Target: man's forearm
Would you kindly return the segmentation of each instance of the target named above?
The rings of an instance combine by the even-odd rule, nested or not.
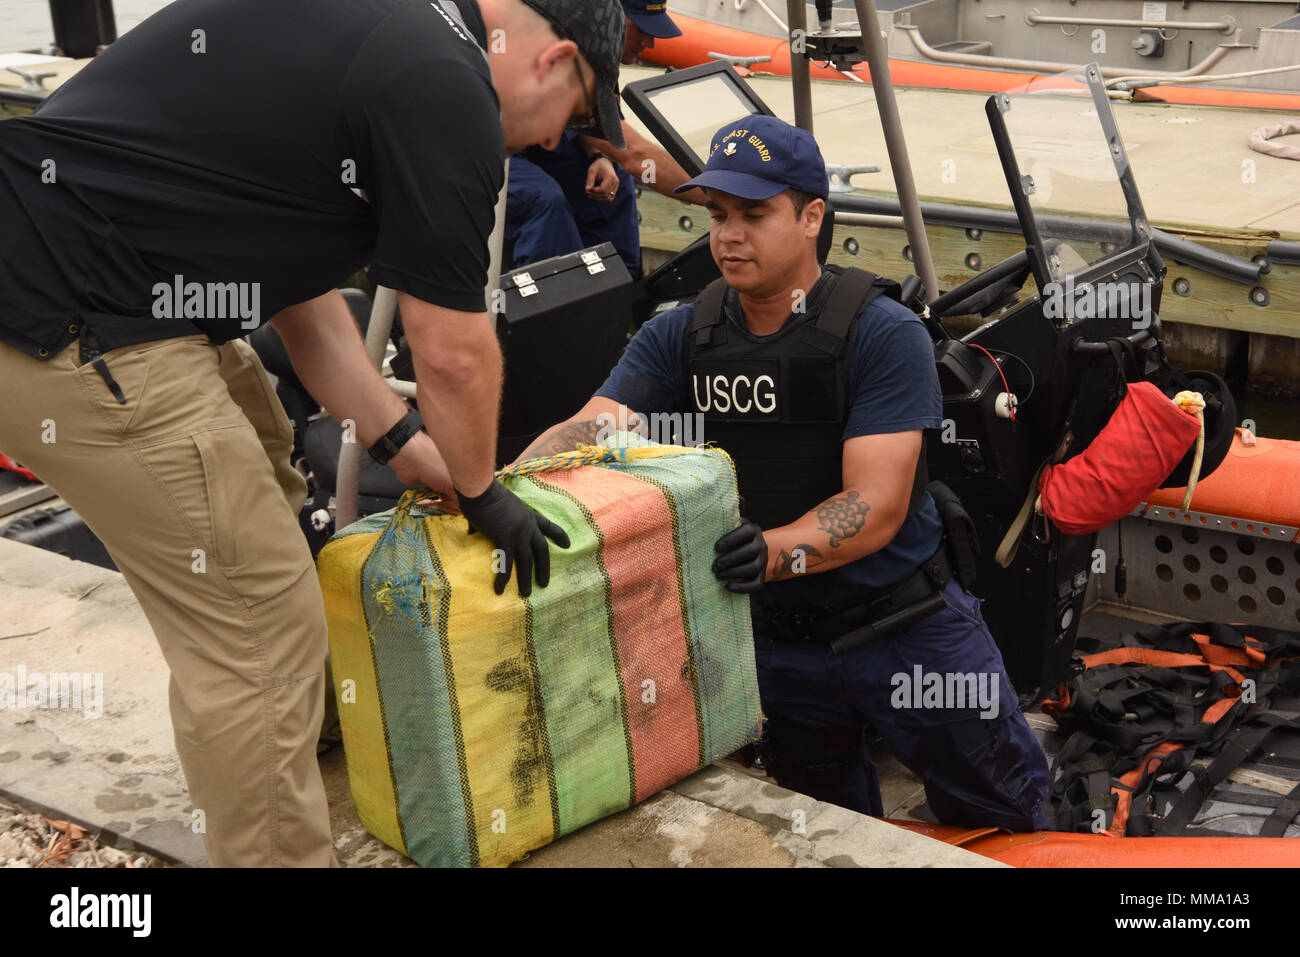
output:
[[[606,397],[594,396],[577,413],[547,430],[516,458],[516,463],[527,459],[551,455],[574,450],[578,445],[596,445],[604,435],[612,434],[614,427],[636,429],[643,420],[639,414]]]
[[[457,491],[472,497],[481,494],[492,482],[495,464],[503,363],[498,341],[484,315],[481,325],[482,334],[474,337],[453,355],[426,349],[423,354],[438,356],[434,364],[416,354],[415,365],[418,401],[427,430],[443,456]]]
[[[803,574],[825,572],[851,563],[886,546],[897,533],[902,520],[883,509],[873,509],[860,490],[848,489],[826,500],[794,522],[763,532],[769,550],[766,580],[773,581],[797,577]]]
[[[574,418],[560,423],[545,432],[522,452],[515,461],[517,463],[531,458],[542,457],[573,450],[577,446],[582,444],[593,445],[602,426],[594,418],[588,419]]]
[[[365,447],[372,445],[406,414],[406,405],[385,383],[370,361],[352,315],[341,295],[336,290],[316,299],[287,308],[270,320],[284,343],[298,378],[311,395],[338,421],[351,420],[355,425],[355,439]]]
[[[687,203],[703,205],[707,199],[703,191],[697,188],[680,195],[674,192],[676,188],[687,182],[690,177],[665,149],[638,133],[625,122],[623,128],[627,145],[625,149],[616,148],[606,141],[584,139],[619,164],[640,183],[648,185],[654,190],[667,197]]]
[[[617,157],[631,174],[641,182],[647,182],[650,187],[664,196],[684,202],[702,205],[708,200],[703,191],[697,188],[679,195],[674,191],[690,178],[677,162],[662,147],[643,139],[637,144],[639,148],[635,153],[630,153],[625,159]]]

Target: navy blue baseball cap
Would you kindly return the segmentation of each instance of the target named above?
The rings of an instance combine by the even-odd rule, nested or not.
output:
[[[682,31],[667,14],[667,3],[662,0],[621,0],[624,12],[638,28],[650,36],[659,39],[675,38],[682,35]]]
[[[714,136],[708,161],[702,173],[676,189],[679,194],[693,187],[713,189],[751,200],[765,200],[792,188],[826,200],[829,191],[825,163],[817,143],[810,133],[774,117],[755,114],[723,127]]]
[[[521,0],[524,4],[548,21],[559,35],[574,42],[595,73],[594,127],[580,131],[608,141],[617,148],[625,148],[618,94],[620,67],[626,36],[626,23],[615,0]]]

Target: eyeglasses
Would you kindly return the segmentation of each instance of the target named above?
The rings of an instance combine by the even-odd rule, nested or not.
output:
[[[582,90],[588,111],[586,115],[571,117],[566,129],[577,132],[590,132],[595,130],[597,125],[595,113],[595,107],[588,89],[576,56],[573,60],[574,68]]]

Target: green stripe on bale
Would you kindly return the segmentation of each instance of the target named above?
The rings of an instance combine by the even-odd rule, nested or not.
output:
[[[552,823],[552,840],[558,839],[562,835],[554,757],[551,747],[547,721],[547,709],[542,687],[535,641],[534,614],[533,602],[525,596],[522,600],[525,610],[525,642],[530,674],[530,696],[535,713],[537,731],[546,772]]]
[[[541,675],[548,710],[566,717],[551,733],[563,833],[635,803],[636,781],[629,713],[613,625],[612,585],[603,560],[605,543],[597,522],[584,504],[568,492],[535,475],[523,480],[510,480],[510,486],[524,501],[566,529],[571,543],[562,563],[553,562],[551,585],[533,594],[533,603],[551,643],[539,657],[544,664]],[[604,603],[600,614],[572,600],[573,594],[591,589],[582,583],[599,577]],[[580,651],[595,646],[609,651],[596,660]]]
[[[450,703],[451,720],[458,764],[458,773],[461,789],[461,796],[471,866],[477,866],[480,859],[474,805],[470,788],[460,709],[456,688],[447,626],[450,616],[451,591],[449,582],[428,532],[427,525],[422,522],[421,526],[424,533],[427,551],[439,583],[439,596],[438,631],[445,685]]]
[[[380,685],[384,688],[383,707],[404,842],[410,857],[425,866],[465,866],[475,859],[476,843],[465,841],[467,812],[463,796],[463,748],[449,731],[458,717],[453,687],[447,685],[444,654],[447,643],[445,607],[430,608],[431,580],[443,579],[420,520],[395,515],[365,564],[363,597]]]

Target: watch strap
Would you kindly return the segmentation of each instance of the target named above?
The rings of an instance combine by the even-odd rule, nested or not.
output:
[[[378,464],[386,465],[422,427],[422,420],[418,411],[411,410],[367,450],[369,454]]]

